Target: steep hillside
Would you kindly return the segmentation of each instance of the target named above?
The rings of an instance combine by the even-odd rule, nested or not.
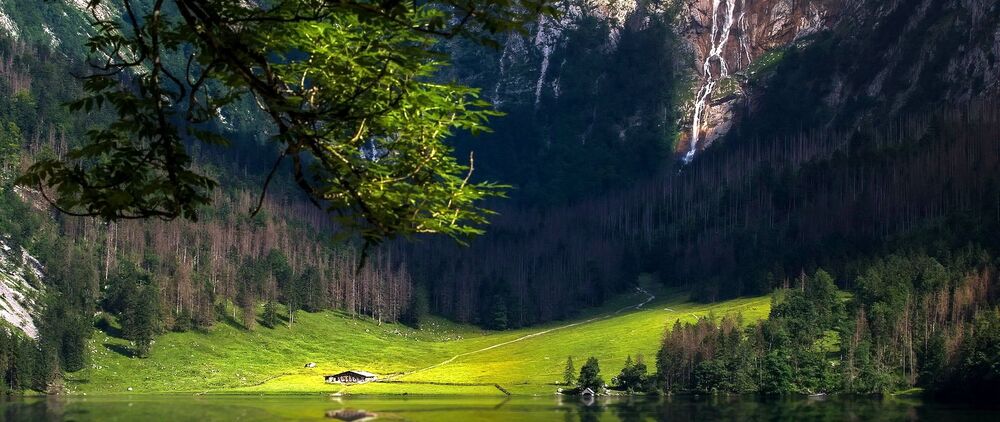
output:
[[[461,152],[476,150],[478,178],[513,184],[512,200],[520,204],[545,206],[572,202],[587,196],[622,188],[672,165],[671,157],[676,131],[678,86],[683,84],[685,61],[677,56],[682,42],[671,29],[675,8],[667,3],[639,1],[573,0],[558,2],[563,13],[559,19],[544,18],[526,35],[509,35],[497,51],[472,48],[458,41],[445,46],[456,62],[449,75],[482,89],[483,95],[507,115],[492,122],[494,133],[472,138],[460,137]]]
[[[86,51],[82,47],[87,35],[93,32],[87,20],[92,15],[87,9],[88,0],[64,0],[29,2],[14,0],[1,0],[0,5],[0,34],[14,41],[35,45],[46,46],[72,57],[82,57]],[[106,2],[98,10],[97,15],[102,18],[108,18],[117,15],[115,9]]]
[[[991,106],[971,105],[991,98],[997,91],[1000,14],[994,1],[837,1],[691,1],[660,9],[628,8],[620,39],[605,30],[582,38],[569,29],[555,33],[549,61],[567,66],[547,69],[539,102],[533,94],[545,50],[514,39],[500,68],[509,84],[492,85],[488,70],[475,73],[489,93],[496,85],[513,126],[497,123],[498,148],[483,146],[485,172],[516,174],[528,182],[516,184],[515,197],[542,185],[568,187],[551,195],[563,199],[566,190],[589,191],[591,197],[563,205],[503,204],[489,235],[462,249],[437,242],[416,246],[410,272],[430,283],[433,310],[457,319],[489,322],[491,310],[502,307],[517,325],[557,317],[573,309],[565,303],[597,303],[628,285],[638,267],[660,272],[665,282],[697,286],[705,299],[766,291],[805,269],[829,265],[845,271],[862,255],[920,246],[899,237],[939,229],[927,238],[955,245],[986,240],[976,232],[955,233],[941,227],[968,210],[984,220],[996,207],[992,200],[994,127]],[[672,168],[671,150],[681,157],[692,151],[690,143],[697,94],[711,84],[696,131],[707,139],[723,139],[719,149],[705,149],[705,163]],[[672,107],[659,121],[633,108],[661,95],[667,71],[672,82],[670,101],[645,108]],[[627,129],[597,145],[574,130]],[[625,65],[598,72],[580,64],[606,55]],[[629,31],[652,36],[663,23],[670,31],[647,39],[646,50],[627,43]],[[616,76],[629,82],[604,92],[597,81],[614,81]],[[601,160],[579,160],[602,145],[615,146],[600,153]],[[631,116],[634,126],[607,122],[614,116]],[[580,38],[590,41],[590,50],[571,49]],[[615,178],[620,184],[596,182],[592,174]],[[672,54],[672,59],[646,68],[660,54]],[[567,124],[542,131],[548,118]],[[503,167],[490,169],[489,156],[500,157]],[[579,84],[570,92],[564,82],[576,77]],[[964,156],[964,148],[985,151],[982,155]],[[656,165],[639,165],[657,152]],[[595,22],[617,22],[595,12]],[[659,139],[661,143],[644,144],[637,139]]]
[[[487,97],[510,113],[511,127],[501,122],[499,138],[507,152],[496,152],[508,168],[484,158],[484,171],[520,185],[532,196],[537,188],[549,195],[567,195],[564,178],[581,178],[599,189],[613,188],[669,164],[631,161],[639,154],[668,162],[672,154],[688,162],[700,150],[738,128],[734,139],[793,131],[804,126],[830,128],[849,127],[876,117],[896,117],[931,108],[936,101],[957,105],[996,91],[1000,47],[996,3],[991,1],[855,0],[701,0],[608,2],[579,0],[560,3],[565,15],[560,20],[543,20],[528,37],[511,37],[496,54],[477,53],[470,57],[459,47],[456,76],[482,88]],[[647,150],[610,149],[627,155],[606,161],[617,165],[613,171],[599,166],[606,163],[582,161],[598,147],[616,142],[645,145]],[[593,176],[594,169],[622,172],[622,164],[641,170],[637,173]],[[617,58],[611,66],[599,64],[603,57],[631,53],[642,59]],[[559,115],[562,108],[572,103],[579,117]],[[636,33],[652,38],[637,44]],[[548,173],[539,173],[537,167],[554,166]],[[525,121],[542,129],[532,131],[524,127]],[[616,102],[622,95],[636,104]],[[615,81],[615,75],[625,73],[624,82]],[[574,148],[560,148],[571,140]]]

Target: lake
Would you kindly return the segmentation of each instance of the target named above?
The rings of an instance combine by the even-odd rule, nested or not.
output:
[[[937,421],[1000,421],[1000,410],[977,408],[969,406],[922,402],[914,399],[820,398],[800,398],[763,401],[743,398],[604,398],[589,402],[567,397],[514,397],[509,399],[481,397],[358,398],[247,396],[137,396],[128,396],[8,399],[2,402],[2,421],[230,421],[348,421],[369,420],[402,421],[577,421],[581,422],[612,421],[632,422],[647,421],[774,421],[778,420],[801,421],[907,421],[914,420]]]

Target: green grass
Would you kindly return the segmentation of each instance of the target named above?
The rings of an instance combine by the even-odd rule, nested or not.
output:
[[[924,389],[919,387],[913,387],[906,389],[897,391],[890,393],[891,396],[896,397],[902,398],[913,397],[920,397],[924,393]]]
[[[553,394],[568,355],[573,357],[578,369],[589,355],[599,358],[603,376],[608,382],[620,369],[628,355],[644,354],[651,368],[663,329],[678,319],[692,322],[700,316],[741,312],[748,323],[767,316],[771,302],[768,297],[745,298],[710,304],[691,303],[686,295],[676,292],[656,292],[657,298],[639,310],[631,309],[613,313],[625,306],[638,304],[647,296],[637,293],[625,295],[574,320],[509,331],[491,332],[434,318],[420,331],[397,324],[382,324],[336,312],[300,313],[293,327],[263,328],[247,331],[235,324],[220,323],[207,332],[168,333],[158,338],[148,359],[128,358],[128,342],[97,330],[90,343],[90,361],[87,369],[67,376],[69,393],[101,394],[108,393],[131,393],[288,394],[318,393],[329,394],[440,394],[501,395],[493,385],[499,384],[516,395]],[[350,386],[324,384],[322,375],[347,369],[369,370],[390,381]],[[466,354],[442,365],[431,368],[459,354]],[[316,368],[304,368],[307,362],[317,362]],[[482,349],[506,342],[510,343],[487,350]],[[547,330],[551,332],[517,340]]]
[[[784,57],[786,50],[783,48],[778,48],[767,51],[751,63],[745,71],[744,73],[751,79],[757,79],[762,75],[769,73],[776,68],[778,64]]]
[[[726,77],[719,80],[717,86],[713,92],[711,101],[716,101],[722,99],[735,93],[741,89],[739,81],[734,77]]]

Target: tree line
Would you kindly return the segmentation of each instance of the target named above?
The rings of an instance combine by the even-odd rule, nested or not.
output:
[[[562,394],[578,394],[588,388],[598,394],[611,390],[621,393],[688,394],[816,395],[837,393],[883,395],[919,387],[927,394],[940,398],[989,401],[1000,384],[1000,285],[996,273],[997,261],[977,248],[965,248],[934,257],[924,254],[894,255],[874,261],[861,270],[854,291],[839,290],[832,275],[821,269],[810,275],[802,274],[788,287],[773,292],[771,311],[765,320],[747,322],[738,314],[703,316],[692,322],[675,321],[666,326],[655,360],[655,372],[649,373],[643,356],[628,357],[620,372],[607,384],[601,375],[599,362],[591,356],[577,373],[572,356],[566,360]]]
[[[1000,353],[1000,309],[994,260],[984,257],[979,250],[958,251],[946,267],[929,255],[896,255],[874,262],[863,271],[851,296],[845,296],[835,285],[832,276],[821,269],[811,276],[800,276],[796,284],[775,294],[770,318],[747,326],[736,316],[727,316],[719,320],[705,317],[687,325],[677,321],[665,333],[657,359],[656,388],[666,392],[782,394],[823,394],[830,393],[887,394],[919,386],[932,395],[966,399],[986,399],[1000,384]]]

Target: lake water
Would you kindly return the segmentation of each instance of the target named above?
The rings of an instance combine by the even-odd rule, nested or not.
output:
[[[0,421],[231,421],[329,421],[348,420],[411,421],[577,421],[581,422],[612,421],[632,422],[647,421],[805,421],[1000,421],[1000,410],[922,402],[908,399],[806,398],[765,401],[746,399],[698,398],[612,398],[586,402],[573,398],[547,397],[502,399],[473,397],[399,398],[260,397],[256,396],[219,397],[172,396],[115,396],[107,397],[35,398],[11,399],[1,402]]]

